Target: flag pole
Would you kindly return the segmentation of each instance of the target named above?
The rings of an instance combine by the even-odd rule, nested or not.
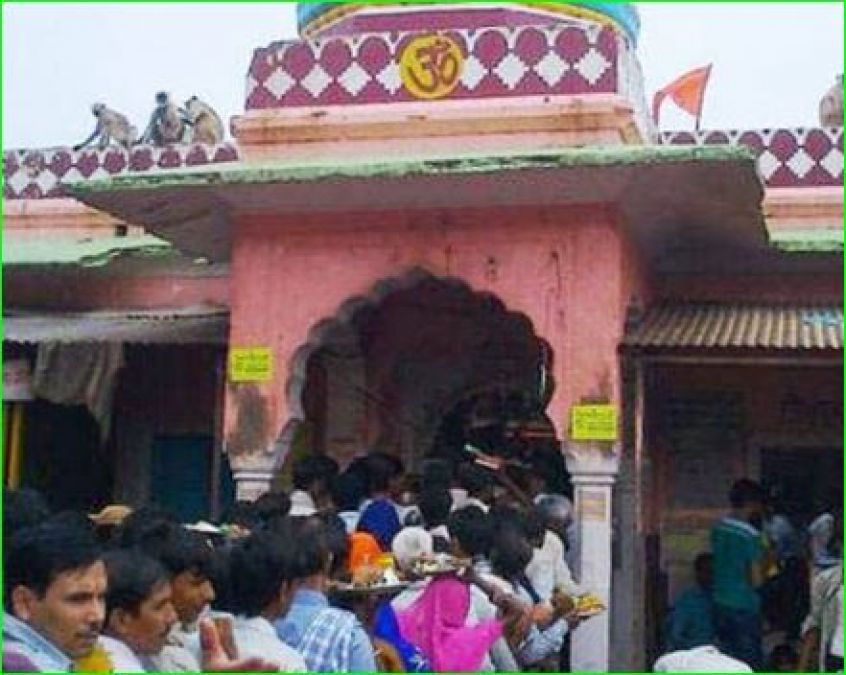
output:
[[[704,84],[702,90],[702,96],[699,107],[698,113],[696,117],[695,128],[695,132],[698,133],[701,131],[701,127],[702,113],[704,109],[705,97],[713,66],[713,64],[709,64],[707,67]]]

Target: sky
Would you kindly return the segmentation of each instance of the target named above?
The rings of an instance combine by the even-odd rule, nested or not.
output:
[[[139,130],[144,127],[154,104],[155,91],[167,90],[180,102],[195,94],[213,105],[225,119],[243,111],[245,76],[254,48],[297,35],[292,2],[261,3],[38,3],[2,3],[3,148],[69,146],[86,138],[95,126],[89,105],[98,100],[127,115]],[[687,70],[710,63],[714,64],[703,116],[702,128],[754,128],[816,125],[819,100],[843,70],[844,8],[842,2],[802,2],[788,3],[638,3],[643,25],[639,52],[650,100],[653,92]],[[693,120],[667,102],[662,119],[662,129],[692,129]]]

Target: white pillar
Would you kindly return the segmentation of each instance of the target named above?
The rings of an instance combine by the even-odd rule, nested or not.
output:
[[[612,533],[611,510],[612,488],[619,469],[619,454],[609,449],[580,443],[564,448],[567,465],[574,488],[577,535],[577,563],[580,585],[586,590],[599,596],[607,608],[606,612],[585,622],[572,635],[571,668],[572,672],[608,672],[610,647],[611,588],[612,570],[611,547]]]
[[[273,470],[239,470],[236,468],[233,472],[233,476],[236,486],[236,500],[241,501],[255,501],[263,494],[270,491],[274,475]]]

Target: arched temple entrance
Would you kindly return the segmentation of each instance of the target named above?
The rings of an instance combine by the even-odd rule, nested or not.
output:
[[[233,289],[230,344],[231,351],[262,349],[273,358],[268,376],[249,382],[229,380],[225,398],[224,437],[240,499],[254,499],[268,488],[292,452],[314,444],[344,458],[363,450],[391,444],[408,456],[429,451],[440,420],[478,395],[494,393],[502,406],[512,390],[537,393],[544,378],[546,427],[557,438],[556,451],[569,442],[570,407],[584,400],[619,402],[618,348],[633,287],[622,274],[629,254],[610,212],[576,206],[564,208],[432,211],[290,215],[239,220],[232,268],[239,281]]]
[[[377,283],[369,294],[347,300],[333,317],[319,322],[311,332],[308,342],[296,352],[286,390],[291,417],[278,444],[281,465],[290,455],[308,451],[328,454],[345,464],[364,452],[378,450],[399,456],[409,468],[416,468],[426,456],[459,456],[467,442],[490,452],[524,458],[540,445],[556,451],[559,445],[553,426],[543,415],[553,394],[552,349],[546,341],[536,335],[531,321],[524,314],[510,311],[494,294],[474,291],[466,282],[454,277],[437,277],[420,269]],[[531,439],[520,432],[532,429]]]

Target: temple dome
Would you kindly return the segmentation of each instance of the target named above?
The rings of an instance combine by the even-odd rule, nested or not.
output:
[[[466,12],[473,9],[473,5],[464,4],[434,5],[430,3],[407,2],[384,4],[341,3],[331,2],[329,3],[299,3],[297,7],[297,15],[300,34],[309,37],[317,35],[363,13],[389,15],[402,11],[407,12],[409,5],[417,5],[421,11],[435,11]],[[535,13],[542,16],[555,15],[586,20],[611,26],[627,37],[636,46],[640,31],[640,19],[634,3],[601,2],[524,2],[522,3],[504,3],[501,9]]]

